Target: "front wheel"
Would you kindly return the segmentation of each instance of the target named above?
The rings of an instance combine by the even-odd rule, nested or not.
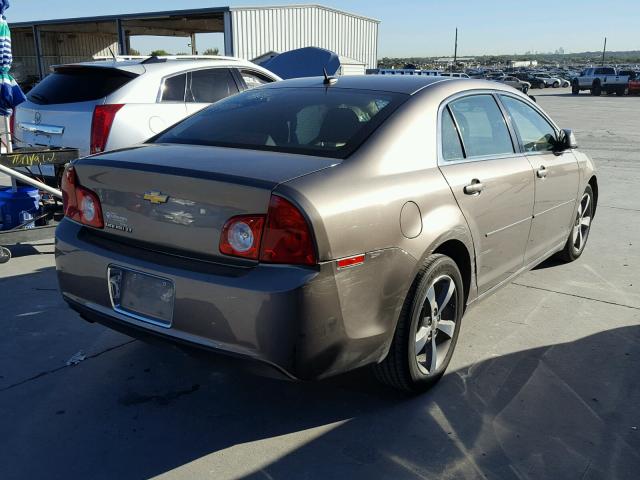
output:
[[[592,221],[595,210],[594,205],[593,191],[590,185],[588,185],[580,201],[574,222],[570,233],[564,248],[560,253],[560,257],[566,261],[571,262],[577,260],[582,254],[586,245],[589,234]]]
[[[579,84],[576,82],[575,81],[572,85],[572,94],[574,95],[578,95],[580,92]]]
[[[560,82],[554,82],[552,86],[554,87],[552,88],[559,88],[560,86]]]
[[[464,308],[464,289],[461,275],[456,263],[449,257],[438,254],[428,257],[420,271],[405,301],[387,357],[379,364],[374,366],[375,374],[380,381],[395,388],[411,392],[421,392],[427,390],[441,378],[450,362],[459,334]]]

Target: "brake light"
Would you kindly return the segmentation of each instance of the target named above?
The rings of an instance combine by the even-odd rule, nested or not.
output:
[[[316,257],[313,239],[310,228],[306,220],[298,208],[288,201],[281,197],[272,195],[270,202],[260,253],[260,262],[311,265],[316,264]]]
[[[62,189],[64,212],[65,216],[77,222],[100,229],[104,227],[103,218],[100,201],[96,194],[90,190],[80,186],[75,170],[73,166],[68,166],[65,170],[63,174],[61,189]]]
[[[117,113],[124,105],[122,104],[107,104],[105,105],[97,105],[94,110],[91,128],[90,150],[91,154],[104,152],[114,120]]]
[[[227,255],[256,260],[267,263],[312,265],[316,263],[316,255],[311,230],[306,220],[298,208],[283,198],[272,195],[267,215],[247,215],[233,217],[226,222],[223,228],[219,245],[220,252]]]
[[[259,256],[260,244],[263,230],[264,220],[264,215],[256,215],[254,216],[242,216],[234,217],[227,221],[222,231],[219,248],[221,253],[228,255],[257,260]]]

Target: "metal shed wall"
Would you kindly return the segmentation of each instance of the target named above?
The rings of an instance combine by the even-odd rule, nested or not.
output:
[[[282,52],[302,47],[313,46],[329,49],[340,55],[353,58],[362,62],[369,68],[377,68],[377,45],[379,21],[317,5],[299,6],[230,8],[233,45],[233,55],[251,60],[270,51]]]

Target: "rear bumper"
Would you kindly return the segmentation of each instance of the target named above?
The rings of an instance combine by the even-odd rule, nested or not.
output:
[[[85,228],[65,219],[59,225],[56,234],[56,263],[60,288],[66,301],[85,318],[136,336],[149,334],[180,343],[264,362],[295,378],[306,379],[321,378],[380,361],[388,350],[414,264],[410,256],[396,248],[369,253],[364,265],[339,271],[333,261],[313,269],[293,266],[261,264],[253,268],[230,267],[140,250],[124,245],[95,242]],[[152,324],[112,310],[108,289],[107,269],[111,264],[171,279],[175,285],[174,317],[171,329]]]

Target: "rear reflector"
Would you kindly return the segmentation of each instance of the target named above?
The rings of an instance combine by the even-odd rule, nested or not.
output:
[[[97,105],[94,110],[91,131],[91,137],[90,150],[91,154],[104,152],[114,120],[117,113],[124,105],[122,104]]]
[[[351,257],[340,259],[337,262],[339,270],[340,269],[356,266],[364,263],[366,255],[362,254]]]

